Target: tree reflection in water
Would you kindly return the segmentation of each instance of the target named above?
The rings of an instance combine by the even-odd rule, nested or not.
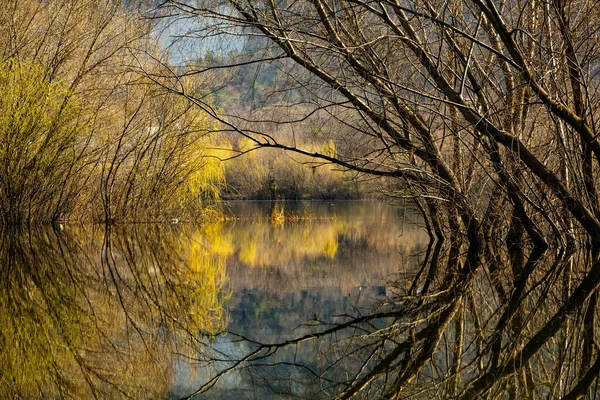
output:
[[[163,398],[167,396],[176,374],[177,360],[182,357],[196,357],[205,345],[204,335],[221,328],[224,322],[219,298],[224,278],[224,265],[198,250],[199,245],[188,237],[164,228],[148,227],[126,232],[111,228],[91,232],[85,229],[60,231],[3,229],[0,250],[2,276],[0,294],[1,320],[0,353],[0,398]]]
[[[195,396],[202,398],[254,397],[269,398],[461,398],[598,398],[596,379],[599,373],[596,288],[600,277],[600,267],[588,252],[565,248],[553,251],[533,247],[503,255],[491,247],[480,248],[461,241],[460,236],[422,248],[425,233],[401,227],[386,213],[368,222],[342,217],[271,226],[267,218],[198,227],[168,226],[142,226],[91,230],[71,227],[62,231],[4,229],[0,246],[1,268],[0,398],[157,398]],[[391,277],[386,287],[376,286],[376,275]],[[400,257],[399,252],[420,254],[416,257]],[[367,299],[378,301],[372,308]]]
[[[230,362],[193,394],[217,398],[225,393],[217,388],[220,379],[231,374],[245,377],[261,390],[261,396],[304,398],[456,398],[460,399],[495,398],[598,398],[597,378],[600,371],[600,359],[597,355],[598,334],[596,326],[597,302],[596,288],[600,277],[600,264],[591,262],[590,253],[564,248],[555,253],[541,248],[529,249],[527,258],[515,259],[519,254],[499,254],[490,248],[483,250],[473,245],[462,244],[457,236],[447,243],[432,243],[420,267],[407,270],[388,292],[388,297],[372,312],[364,314],[359,312],[332,320],[314,321],[304,328],[308,331],[277,341],[262,337],[229,334],[229,344],[237,346],[237,351],[228,353]]]

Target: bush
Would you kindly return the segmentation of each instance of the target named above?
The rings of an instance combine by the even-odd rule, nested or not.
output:
[[[79,107],[74,97],[63,83],[47,79],[44,68],[39,63],[8,60],[0,64],[0,165],[0,214],[2,222],[9,224],[56,221],[62,215],[70,211],[84,178],[85,144],[80,132],[79,119]]]
[[[279,198],[292,200],[305,199],[354,199],[364,197],[365,192],[359,183],[349,178],[348,174],[332,165],[317,165],[313,159],[297,155],[290,157],[287,153],[274,149],[257,149],[225,163],[226,180],[228,187],[225,197],[251,199],[275,199]],[[243,151],[250,149],[249,140],[241,139],[238,144],[238,150]]]

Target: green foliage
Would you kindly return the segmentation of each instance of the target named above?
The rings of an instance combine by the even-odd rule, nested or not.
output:
[[[81,172],[84,160],[83,139],[80,134],[79,117],[79,107],[74,97],[65,85],[58,81],[52,81],[46,76],[44,66],[34,62],[20,62],[16,60],[6,60],[0,64],[0,163],[0,215],[3,223],[14,224],[29,222],[52,222],[70,210],[78,189],[81,176],[75,176]]]

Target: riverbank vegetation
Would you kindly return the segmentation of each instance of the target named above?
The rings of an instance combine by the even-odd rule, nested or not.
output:
[[[365,186],[330,165],[314,164],[312,158],[269,151],[251,152],[251,143],[242,137],[223,132],[221,122],[200,106],[178,95],[173,87],[200,98],[212,111],[248,108],[248,97],[223,96],[213,89],[225,82],[223,74],[190,74],[192,62],[185,66],[173,66],[172,57],[161,34],[161,21],[149,18],[148,4],[107,0],[79,2],[60,0],[45,1],[8,1],[0,16],[0,42],[4,44],[0,52],[0,105],[4,113],[0,117],[0,217],[3,224],[49,223],[72,221],[114,222],[187,221],[213,216],[214,202],[221,198],[270,199],[333,198],[360,198],[368,192]],[[309,133],[325,127],[311,125],[302,126],[298,141],[318,151],[335,152],[335,145]],[[248,94],[251,82],[247,79],[228,83],[229,89]],[[279,125],[266,119],[278,110],[270,101],[259,112],[272,127]],[[205,55],[204,59],[216,63],[218,58]],[[284,134],[297,136],[291,131]]]
[[[347,321],[280,344],[251,342],[254,350],[230,365],[253,368],[251,360],[268,358],[282,348],[319,339],[330,340],[319,371],[291,365],[321,378],[315,397],[373,397],[539,398],[598,398],[597,379],[600,370],[598,292],[600,281],[600,137],[600,8],[589,0],[518,1],[465,0],[371,1],[354,0],[277,2],[236,0],[191,2],[164,1],[155,9],[144,3],[103,0],[4,1],[0,17],[0,214],[2,224],[51,223],[68,220],[85,220],[105,223],[194,220],[206,214],[208,205],[221,196],[248,198],[358,197],[369,190],[384,188],[390,199],[409,200],[419,211],[432,241],[420,270],[407,272],[412,280],[375,313],[350,317]],[[194,57],[177,59],[156,29],[164,24],[177,24],[177,39],[198,47]],[[326,375],[339,366],[346,368],[345,374]]]
[[[219,138],[213,131],[214,124],[195,106],[155,84],[152,77],[165,75],[160,62],[165,60],[165,52],[154,33],[154,23],[140,14],[141,10],[132,3],[98,0],[81,2],[62,0],[43,2],[27,0],[5,2],[0,17],[0,108],[0,218],[4,224],[47,223],[69,220],[113,222],[120,221],[162,221],[175,217],[194,219],[201,215],[207,203],[218,198],[224,178],[223,166],[206,157],[214,154]],[[183,83],[188,90],[200,92],[204,82],[190,78]]]

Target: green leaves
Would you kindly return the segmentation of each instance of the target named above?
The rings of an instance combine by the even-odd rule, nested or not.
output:
[[[73,197],[71,192],[77,190],[73,173],[83,160],[81,149],[77,149],[79,132],[78,120],[79,108],[73,96],[65,85],[57,81],[52,81],[47,78],[44,67],[38,63],[29,61],[6,60],[0,64],[0,109],[4,110],[0,118],[0,203],[2,207],[0,214],[4,223],[15,224],[29,222],[34,219],[39,222],[50,222],[56,220],[61,213],[69,209],[69,200]]]

